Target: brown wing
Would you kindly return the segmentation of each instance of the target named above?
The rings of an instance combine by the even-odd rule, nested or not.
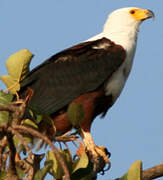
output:
[[[95,41],[85,42],[70,48],[59,53],[53,56],[42,64],[34,69],[28,76],[21,84],[21,89],[20,93],[24,93],[25,90],[29,87],[33,89],[34,93],[29,104],[31,106],[37,107],[42,113],[50,114],[55,112],[64,107],[70,103],[76,98],[82,94],[89,92],[94,91],[104,83],[107,78],[111,77],[112,73],[116,71],[125,59],[126,55],[125,50],[120,46],[115,44],[106,38],[103,38]]]

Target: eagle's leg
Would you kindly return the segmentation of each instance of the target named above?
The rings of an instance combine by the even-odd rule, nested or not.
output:
[[[97,106],[98,103],[102,104],[100,100],[102,97],[102,99],[106,99],[104,96],[104,90],[105,89],[101,88],[100,89],[94,92],[90,92],[82,95],[75,99],[76,100],[72,101],[83,105],[84,113],[84,118],[81,123],[80,126],[81,132],[81,136],[83,140],[85,146],[90,158],[94,165],[94,172],[98,172],[103,171],[104,168],[106,164],[110,165],[109,158],[109,156],[105,148],[101,146],[96,146],[92,138],[90,131],[92,123],[96,115],[101,113],[101,110],[103,110],[103,105]]]
[[[104,168],[107,163],[110,168],[110,162],[109,160],[110,154],[106,149],[104,146],[97,146],[94,142],[92,137],[90,131],[84,131],[82,128],[81,130],[81,136],[83,140],[85,146],[91,158],[92,163],[93,161],[94,166],[93,168],[94,172],[99,172],[103,171]]]

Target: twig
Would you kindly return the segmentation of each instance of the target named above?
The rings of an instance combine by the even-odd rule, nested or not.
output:
[[[24,115],[25,110],[26,106],[26,104],[24,100],[20,99],[19,101],[14,102],[10,104],[11,108],[12,106],[14,110],[15,107],[14,113],[13,111],[12,115],[12,125],[19,125]]]
[[[62,167],[65,174],[65,178],[66,180],[70,180],[70,178],[69,171],[63,158],[60,154],[57,149],[54,145],[49,139],[49,138],[45,136],[37,131],[28,127],[23,126],[19,125],[14,125],[13,128],[21,131],[25,131],[33,135],[34,136],[38,137],[44,140],[52,149],[58,161],[61,165],[61,167]]]
[[[4,106],[0,105],[0,111],[7,111],[11,113],[12,123],[14,125],[15,125],[19,124],[24,115],[25,110],[26,106],[26,102],[23,100],[18,100],[20,101],[13,102],[6,106]]]
[[[7,138],[5,135],[2,139],[1,141],[0,139],[0,170],[4,170],[4,164],[3,161],[4,163],[3,158],[4,160],[3,156],[3,152],[7,144]]]
[[[16,168],[15,159],[16,153],[16,149],[12,138],[12,134],[8,133],[7,138],[8,146],[10,151],[9,152],[9,158],[10,156],[9,163],[9,174],[12,175],[17,175]]]
[[[24,139],[22,135],[17,131],[11,127],[9,127],[8,130],[9,131],[14,135],[16,135],[19,139],[25,148],[28,152],[28,153],[31,158],[33,154],[30,148],[27,143]]]
[[[0,111],[3,111],[14,112],[14,110],[11,106],[7,105],[9,106],[4,106],[0,105]]]
[[[54,141],[63,142],[76,141],[74,140],[78,139],[78,136],[74,135],[71,135],[67,136],[59,136],[54,138]]]
[[[155,179],[161,177],[163,177],[163,163],[161,163],[151,168],[144,170],[143,169],[142,175],[142,179],[145,180],[150,180]]]

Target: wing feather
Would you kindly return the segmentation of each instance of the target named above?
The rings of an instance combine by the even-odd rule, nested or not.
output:
[[[34,105],[42,112],[48,114],[54,113],[64,107],[70,103],[76,98],[82,94],[89,92],[94,91],[104,83],[119,67],[125,59],[126,55],[125,50],[120,46],[115,44],[106,38],[103,38],[95,41],[85,42],[63,51],[53,56],[42,64],[34,69],[21,84],[21,89],[20,93],[24,94],[22,93],[29,87],[34,90],[34,94],[31,99],[29,104],[30,106]]]

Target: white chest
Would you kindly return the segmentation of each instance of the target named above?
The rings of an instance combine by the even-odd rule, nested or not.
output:
[[[133,58],[134,54],[131,56],[127,57],[127,58],[117,71],[113,73],[112,77],[111,77],[105,85],[105,93],[107,96],[112,95],[113,97],[113,101],[114,103],[119,96],[121,92],[122,91],[127,79],[131,69],[133,61]]]

